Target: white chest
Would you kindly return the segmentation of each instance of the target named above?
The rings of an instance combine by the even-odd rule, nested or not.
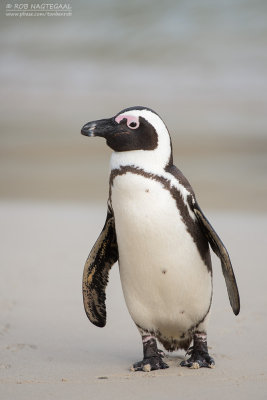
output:
[[[211,278],[192,238],[185,225],[177,208],[176,202],[169,191],[165,189],[160,181],[147,178],[139,174],[127,173],[114,178],[111,195],[112,205],[115,217],[116,232],[119,251],[120,273],[122,285],[127,306],[132,317],[137,324],[150,330],[166,329],[174,335],[179,327],[180,331],[191,325],[208,306],[211,294]]]

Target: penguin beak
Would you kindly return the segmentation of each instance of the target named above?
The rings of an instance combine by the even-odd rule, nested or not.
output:
[[[87,123],[82,127],[81,132],[84,136],[93,137],[97,136],[107,138],[107,136],[115,132],[118,125],[115,121],[113,117],[109,119],[105,119],[93,121]]]

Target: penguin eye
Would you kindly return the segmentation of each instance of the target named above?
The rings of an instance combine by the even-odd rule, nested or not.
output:
[[[139,118],[135,116],[131,115],[120,115],[116,117],[115,120],[118,124],[127,122],[126,123],[128,128],[133,129],[137,129],[140,125]]]
[[[137,129],[139,126],[139,122],[135,121],[130,121],[132,122],[127,122],[127,126],[131,129]]]

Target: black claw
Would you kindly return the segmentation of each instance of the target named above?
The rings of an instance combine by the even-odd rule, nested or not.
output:
[[[195,356],[197,357],[191,357],[187,360],[182,361],[180,364],[182,367],[186,367],[194,369],[205,367],[203,368],[213,368],[215,365],[214,359],[208,356],[206,359],[204,359],[200,356],[201,357]]]
[[[165,356],[165,353],[161,350],[158,350],[158,355],[162,358],[166,357]]]
[[[132,370],[136,371],[140,371],[149,372],[153,370],[164,369],[169,368],[169,367],[166,363],[162,361],[162,355],[158,355],[160,356],[155,356],[147,358],[145,358],[141,361],[134,364],[133,365]]]

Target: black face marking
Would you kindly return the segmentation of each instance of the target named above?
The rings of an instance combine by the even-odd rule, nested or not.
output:
[[[210,272],[212,272],[212,268],[210,255],[208,242],[200,227],[198,223],[191,218],[190,214],[181,194],[178,189],[172,186],[170,181],[164,177],[159,175],[152,174],[147,172],[142,169],[132,166],[121,166],[120,169],[116,169],[111,171],[110,178],[110,192],[109,196],[111,201],[111,190],[114,178],[118,175],[123,175],[129,172],[143,176],[157,181],[161,183],[164,189],[168,190],[173,198],[175,199],[178,209],[184,222],[188,232],[192,237],[205,264]],[[191,193],[188,197],[188,203],[192,202],[193,190],[192,192],[191,185],[189,189],[189,183],[186,181],[189,192]]]
[[[81,133],[86,136],[97,136],[105,138],[108,146],[113,150],[117,152],[120,152],[136,150],[154,150],[158,144],[158,136],[154,127],[143,117],[132,117],[137,120],[127,121],[127,117],[122,115],[123,114],[135,110],[147,110],[157,115],[154,111],[146,107],[137,106],[124,109],[112,118],[93,121],[87,123],[81,128]],[[120,115],[122,119],[120,121]]]
[[[156,132],[153,126],[147,121],[143,118],[139,116],[139,125],[136,129],[136,125],[131,127],[131,124],[136,124],[135,122],[131,122],[128,127],[127,122],[127,118],[123,119],[114,127],[114,131],[110,134],[106,136],[107,145],[115,151],[117,152],[137,150],[153,150],[157,147],[158,141],[158,137]]]

